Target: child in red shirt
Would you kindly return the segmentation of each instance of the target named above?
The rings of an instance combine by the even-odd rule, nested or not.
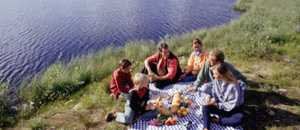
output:
[[[119,64],[119,67],[113,72],[112,77],[110,84],[110,88],[111,96],[112,96],[116,99],[118,99],[120,94],[126,98],[128,95],[129,90],[133,88],[133,82],[131,78],[131,69],[132,63],[127,59],[122,59]]]

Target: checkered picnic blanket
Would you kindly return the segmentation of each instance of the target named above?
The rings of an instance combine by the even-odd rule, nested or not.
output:
[[[203,99],[198,93],[190,94],[192,93],[186,93],[187,96],[194,101],[194,103],[190,110],[189,114],[187,116],[180,118],[178,118],[177,123],[176,125],[170,126],[162,125],[164,126],[154,126],[148,125],[146,121],[139,120],[134,124],[133,124],[129,130],[201,130],[203,129],[202,110],[202,105],[204,104]],[[173,95],[176,92],[180,91],[182,92],[186,90],[187,88],[191,83],[179,83],[168,86],[162,90],[156,88],[152,85],[150,83],[150,95],[152,99],[153,99],[159,96]],[[242,130],[242,127],[232,127],[222,126],[215,124],[211,124],[211,129],[214,130]],[[192,123],[187,129],[187,124],[188,122],[192,122]]]

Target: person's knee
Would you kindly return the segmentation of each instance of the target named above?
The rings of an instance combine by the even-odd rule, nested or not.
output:
[[[208,113],[209,111],[209,107],[206,105],[205,104],[202,108],[202,112],[204,113]]]
[[[238,125],[242,124],[243,118],[243,114],[241,113],[237,113],[233,115],[233,117],[235,120],[235,121],[234,125]]]
[[[241,113],[238,113],[234,114],[230,117],[221,118],[220,123],[222,125],[234,126],[238,126],[242,124],[243,118],[243,114]]]
[[[126,115],[125,118],[125,124],[131,124],[133,121],[133,117],[131,116]]]

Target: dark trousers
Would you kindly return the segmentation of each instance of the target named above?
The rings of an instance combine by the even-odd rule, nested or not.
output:
[[[154,86],[160,89],[164,88],[164,87],[173,83],[174,83],[174,81],[167,79],[169,80],[158,80],[151,82],[155,85]],[[156,64],[150,63],[149,64],[150,68],[154,74],[155,73],[157,75],[158,75],[157,66]],[[144,67],[141,72],[141,73],[148,74],[148,69],[147,71],[146,67]]]
[[[243,116],[243,114],[240,107],[228,112],[219,109],[215,106],[203,106],[202,113],[203,111],[204,128],[209,128],[211,120],[210,114],[215,114],[219,116],[219,120],[218,124],[226,126],[237,126],[241,125]]]

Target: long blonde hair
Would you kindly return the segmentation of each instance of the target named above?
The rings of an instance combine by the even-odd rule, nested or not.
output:
[[[237,83],[237,79],[236,78],[232,73],[226,66],[224,63],[219,63],[221,64],[218,64],[214,66],[213,67],[212,69],[217,71],[224,79],[226,81],[230,83],[234,83],[235,84]]]

